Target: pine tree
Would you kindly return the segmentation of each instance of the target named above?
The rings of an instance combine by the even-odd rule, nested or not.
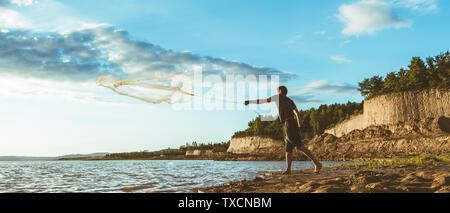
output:
[[[428,70],[423,61],[420,57],[413,57],[409,66],[409,70],[407,73],[407,80],[408,78],[407,84],[407,88],[408,90],[412,90],[428,88]]]
[[[395,72],[390,72],[392,73],[388,73],[385,79],[385,82],[383,86],[382,93],[388,93],[397,92],[399,88],[398,87],[398,83],[400,79],[396,74]]]

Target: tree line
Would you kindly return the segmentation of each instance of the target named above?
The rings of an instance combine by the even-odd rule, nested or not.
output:
[[[183,145],[179,147],[179,151],[180,150],[185,153],[186,151],[197,150],[206,150],[221,151],[225,151],[228,149],[230,142],[231,141],[226,142],[216,143],[211,142],[206,144],[207,143],[198,143],[195,141],[191,143],[186,143],[186,145]]]
[[[146,150],[138,152],[116,153],[107,154],[106,156],[102,157],[102,159],[109,160],[142,159],[148,159],[157,158],[163,156],[168,156],[185,155],[186,151],[193,150],[211,150],[214,152],[224,152],[229,148],[230,141],[226,142],[214,143],[213,142],[207,143],[199,143],[195,142],[190,143],[186,143],[186,144],[179,147],[178,149],[174,148],[169,148],[151,152]]]
[[[433,88],[450,88],[450,53],[448,51],[433,57],[429,57],[423,60],[419,57],[413,57],[407,68],[402,68],[397,72],[390,72],[384,77],[378,76],[378,75],[371,78],[367,78],[359,83],[359,89],[358,89],[365,98],[370,98],[385,94],[396,92],[400,92]]]

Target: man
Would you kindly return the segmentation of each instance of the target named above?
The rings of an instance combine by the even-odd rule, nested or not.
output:
[[[276,102],[279,112],[279,118],[281,122],[285,124],[285,133],[286,137],[285,141],[286,157],[286,170],[282,175],[287,175],[291,174],[292,154],[293,148],[295,147],[304,154],[314,163],[315,169],[315,173],[319,173],[322,167],[322,165],[310,151],[302,143],[300,137],[300,132],[301,122],[298,110],[295,104],[291,99],[286,96],[288,92],[287,88],[284,86],[280,86],[278,89],[278,95],[276,95],[266,99],[253,100],[249,101],[245,101],[244,105],[253,104],[261,104],[273,102]]]

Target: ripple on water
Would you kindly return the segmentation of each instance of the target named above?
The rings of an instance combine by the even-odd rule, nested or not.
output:
[[[252,178],[264,171],[275,171],[284,169],[284,162],[227,162],[205,161],[85,161],[58,161],[48,162],[42,161],[40,162],[0,162],[1,173],[0,178],[0,192],[87,192],[91,193],[120,192],[137,192],[151,189],[160,192],[192,192],[194,188],[220,184],[241,178]],[[294,162],[293,169],[311,168],[310,162]]]
[[[120,189],[121,191],[126,192],[130,192],[139,191],[145,189],[150,189],[154,187],[156,183],[157,182],[153,182],[145,184],[142,185],[126,187]]]

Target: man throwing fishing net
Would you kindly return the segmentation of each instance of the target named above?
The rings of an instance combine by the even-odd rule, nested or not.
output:
[[[292,152],[295,147],[304,154],[314,163],[315,169],[315,173],[319,173],[322,167],[322,165],[310,151],[305,146],[301,141],[300,136],[300,132],[301,122],[298,110],[295,104],[291,99],[286,96],[288,92],[287,88],[284,86],[280,86],[278,89],[278,95],[273,96],[266,99],[253,100],[249,101],[245,101],[244,105],[253,104],[262,104],[266,103],[275,102],[277,105],[279,112],[279,118],[281,122],[285,124],[285,131],[286,139],[285,137],[286,159],[286,170],[282,175],[287,175],[291,174]]]

